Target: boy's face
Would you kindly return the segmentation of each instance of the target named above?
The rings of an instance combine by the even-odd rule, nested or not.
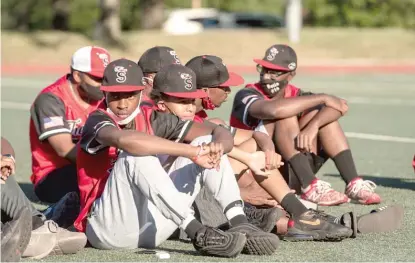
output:
[[[208,92],[208,95],[211,101],[215,106],[217,108],[221,106],[227,99],[231,91],[229,87],[212,87],[210,88],[206,88],[204,89],[207,94]]]
[[[131,115],[134,111],[139,106],[140,100],[140,92],[142,91],[137,91],[135,92],[110,92],[106,93],[106,96],[107,104],[111,111],[118,117],[122,119],[124,119]]]
[[[288,71],[278,71],[266,68],[258,65],[257,69],[260,74],[260,82],[265,92],[270,97],[274,97],[279,91],[283,90],[296,74],[296,71],[286,72]]]
[[[196,113],[196,110],[195,99],[183,98],[178,98],[169,96],[169,97],[162,98],[165,100],[162,100],[157,103],[157,106],[160,111],[170,113],[175,115],[179,117],[180,119],[185,120],[193,120]]]

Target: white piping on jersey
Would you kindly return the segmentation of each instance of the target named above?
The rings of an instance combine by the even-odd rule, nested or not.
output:
[[[181,139],[184,133],[187,129],[188,125],[189,125],[190,121],[186,121],[181,130],[179,135],[175,141],[175,142],[179,142]]]
[[[58,128],[60,129],[56,129],[48,131],[47,131],[43,133],[39,136],[39,140],[41,141],[46,138],[50,136],[51,135],[61,133],[70,133],[71,135],[71,131],[69,129],[65,128]]]
[[[243,120],[242,118],[243,124],[244,124],[248,126],[250,126],[247,123],[247,115],[249,106],[255,101],[259,99],[257,98],[252,98],[245,107],[243,115]]]

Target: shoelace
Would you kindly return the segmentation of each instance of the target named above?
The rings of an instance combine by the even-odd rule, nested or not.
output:
[[[264,216],[263,212],[259,209],[257,209],[253,207],[246,207],[245,210],[245,214],[252,219],[258,220],[262,220],[263,216]]]
[[[219,244],[220,245],[224,243],[225,237],[222,235],[216,230],[212,228],[207,228],[203,235],[199,240],[198,238],[198,244],[202,246],[217,245]]]
[[[355,181],[351,190],[351,191],[353,194],[357,194],[360,190],[366,190],[372,192],[376,189],[377,186],[376,185],[373,181],[367,180],[357,180],[359,181]]]
[[[318,180],[316,184],[316,188],[318,193],[323,194],[324,194],[332,190],[331,185],[330,183],[320,180]]]

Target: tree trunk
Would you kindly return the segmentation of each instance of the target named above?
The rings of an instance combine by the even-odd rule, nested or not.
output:
[[[53,29],[66,31],[69,29],[68,22],[69,21],[70,5],[69,0],[53,0],[53,2],[52,6],[54,15],[53,19],[52,24]]]
[[[95,38],[104,42],[110,45],[116,45],[114,46],[124,47],[124,46],[121,40],[121,32],[120,9],[120,5],[119,0],[99,0],[99,4],[101,11],[101,15],[96,27]]]
[[[141,28],[144,29],[160,29],[164,21],[164,0],[141,0]]]

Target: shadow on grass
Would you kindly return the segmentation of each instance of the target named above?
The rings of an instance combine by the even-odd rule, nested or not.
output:
[[[379,186],[394,188],[401,189],[415,190],[415,179],[398,178],[382,177],[375,176],[371,175],[361,175],[361,177],[365,180],[370,180],[372,181]],[[338,174],[325,174],[325,176],[328,176],[340,178],[342,177]]]
[[[38,203],[40,202],[35,193],[34,192],[33,184],[31,183],[21,183],[20,181],[19,186],[20,186],[22,190],[30,201]]]

